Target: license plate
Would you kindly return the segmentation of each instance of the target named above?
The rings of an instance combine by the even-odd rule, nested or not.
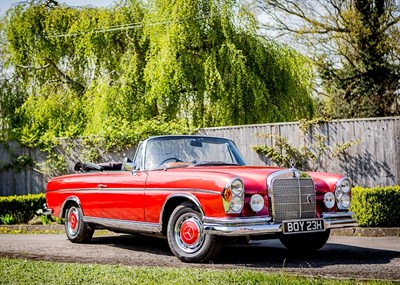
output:
[[[322,219],[314,219],[310,220],[301,220],[283,221],[283,229],[285,234],[290,234],[308,232],[312,232],[325,231],[324,224],[324,220]]]

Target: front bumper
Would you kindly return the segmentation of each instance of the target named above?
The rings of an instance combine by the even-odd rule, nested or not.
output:
[[[48,207],[47,203],[46,202],[43,206],[42,213],[44,215],[49,216],[53,215],[53,210],[49,208]]]
[[[273,222],[271,217],[267,216],[265,217],[257,217],[245,218],[241,217],[237,218],[223,219],[204,217],[203,221],[204,223],[204,233],[225,236],[240,236],[259,235],[283,233],[283,227],[282,223]],[[333,213],[323,213],[321,216],[324,220],[325,229],[352,227],[358,226],[353,212],[337,212]]]

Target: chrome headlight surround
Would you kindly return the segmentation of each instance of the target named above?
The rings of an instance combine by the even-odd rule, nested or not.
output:
[[[334,191],[337,203],[337,206],[339,210],[347,210],[350,208],[351,202],[351,198],[350,194],[351,190],[351,184],[348,178],[344,177],[344,178],[340,179],[336,185]]]
[[[239,178],[235,177],[227,183],[222,193],[222,197],[224,209],[226,213],[234,213],[236,214],[241,212],[244,206],[244,184]]]

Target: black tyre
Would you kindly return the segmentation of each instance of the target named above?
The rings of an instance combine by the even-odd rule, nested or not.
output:
[[[329,229],[324,232],[309,233],[303,234],[296,234],[284,235],[280,236],[280,240],[283,245],[288,249],[292,251],[299,252],[304,252],[315,251],[321,248],[325,245],[329,238],[330,234],[330,230]]]
[[[90,241],[94,233],[94,229],[89,225],[83,222],[83,214],[81,208],[77,204],[73,203],[68,206],[65,213],[65,230],[68,238],[71,242],[76,243],[86,243]]]
[[[201,214],[189,204],[184,203],[178,206],[172,213],[168,223],[167,234],[168,242],[171,250],[176,257],[185,262],[199,263],[208,261],[218,254],[222,247],[222,242],[220,237],[204,233],[202,220],[201,218]]]

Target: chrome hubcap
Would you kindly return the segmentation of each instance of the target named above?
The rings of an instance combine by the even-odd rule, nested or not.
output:
[[[187,213],[179,217],[175,225],[175,240],[180,249],[187,253],[194,253],[200,249],[204,242],[205,236],[203,232],[202,225],[201,221],[199,220],[198,216],[192,213]]]
[[[77,208],[75,207],[71,207],[68,212],[67,218],[68,216],[67,225],[67,229],[69,233],[71,236],[75,236],[77,234],[79,226],[79,213]]]

